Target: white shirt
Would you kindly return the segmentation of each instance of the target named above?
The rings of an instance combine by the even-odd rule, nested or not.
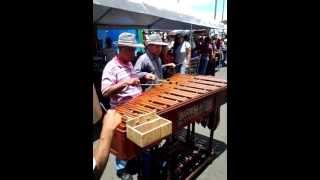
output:
[[[187,60],[187,49],[190,49],[191,47],[190,43],[186,41],[185,41],[180,45],[178,46],[175,52],[176,57],[175,58],[175,62],[177,65],[180,64],[186,64]]]
[[[174,45],[174,41],[171,41],[168,46],[168,49],[171,49]]]

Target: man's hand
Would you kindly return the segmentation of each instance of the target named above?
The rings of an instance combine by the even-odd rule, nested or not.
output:
[[[111,110],[109,109],[105,115],[103,119],[103,130],[110,130],[114,131],[121,122],[121,115],[115,110]]]
[[[126,89],[129,85],[131,85],[135,86],[140,84],[140,80],[137,78],[131,78],[124,80],[114,85],[113,85],[105,92],[103,94],[104,97],[109,97],[111,95],[117,94],[119,92]]]
[[[165,65],[168,67],[176,68],[175,67],[177,66],[173,63],[169,63]]]
[[[129,85],[135,85],[133,86],[140,84],[140,80],[137,78],[132,78],[128,79],[123,82],[125,86],[126,84],[126,86]]]
[[[149,73],[145,75],[145,79],[150,80],[155,80],[156,78],[156,76],[150,73]]]

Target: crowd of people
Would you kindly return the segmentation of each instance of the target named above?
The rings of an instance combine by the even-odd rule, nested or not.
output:
[[[191,58],[199,57],[198,68],[196,73],[206,75],[214,75],[218,69],[227,65],[227,40],[226,35],[219,35],[217,34],[211,37],[207,36],[202,36],[194,34],[190,42],[190,34],[183,32],[179,32],[175,35],[168,35],[165,33],[161,34],[164,41],[169,43],[166,47],[168,49],[167,54],[173,58],[170,62],[176,63],[176,72],[185,73],[189,73],[189,69]]]
[[[223,38],[215,37],[199,37],[194,39],[194,43],[190,44],[188,35],[178,34],[174,37],[163,38],[157,33],[152,34],[147,37],[144,45],[137,42],[134,34],[125,32],[119,35],[116,45],[118,48],[118,52],[113,48],[111,39],[106,38],[106,48],[100,50],[95,52],[95,63],[100,62],[100,64],[95,66],[98,69],[95,74],[94,86],[97,90],[99,99],[107,108],[113,109],[119,105],[127,102],[131,99],[141,94],[149,86],[143,86],[145,85],[157,83],[157,81],[168,77],[178,72],[183,74],[188,73],[191,62],[191,57],[200,56],[198,71],[199,74],[207,74],[214,75],[216,67],[223,66],[226,61],[226,46]],[[116,158],[116,169],[118,177],[125,179],[133,179],[128,172],[127,165],[131,161],[126,161]],[[101,156],[98,150],[94,157],[94,162],[99,170],[104,166],[104,161],[100,159],[107,156]],[[136,48],[145,48],[145,52],[140,52],[135,55]],[[115,114],[115,112],[110,113],[105,119],[112,119],[111,114]],[[110,143],[108,140],[107,147],[103,149],[110,149]],[[110,123],[114,130],[115,124]]]
[[[195,59],[198,61],[193,63],[197,64],[197,69],[195,73],[205,75],[215,75],[215,72],[221,68],[227,65],[227,41],[226,36],[217,35],[217,34],[211,37],[207,36],[193,35],[191,42],[190,39],[190,35],[182,32],[175,35],[167,35],[167,33],[153,33],[158,35],[165,44],[162,44],[161,47],[160,54],[156,55],[160,57],[161,64],[169,64],[169,67],[173,67],[173,63],[176,68],[162,68],[162,73],[161,78],[167,78],[176,73],[190,73],[190,68],[191,60],[195,57],[200,57]],[[96,61],[94,65],[98,68],[96,82],[100,82],[101,74],[103,69],[109,61],[111,61],[113,57],[117,55],[117,51],[112,45],[112,41],[110,38],[106,38],[105,43],[105,48],[101,48],[100,50],[98,46],[96,49],[95,55],[99,57],[100,61]],[[148,34],[143,33],[144,45],[146,47],[145,51],[139,51],[135,52],[133,59],[131,61],[134,67],[138,60],[144,53],[148,51],[150,56],[150,48],[154,49],[153,47],[149,47],[148,44],[149,39],[153,37],[153,34],[148,35]]]

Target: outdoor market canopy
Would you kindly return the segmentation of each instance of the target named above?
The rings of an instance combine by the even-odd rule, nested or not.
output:
[[[193,29],[214,28],[223,29],[225,24],[206,20],[200,19],[196,17],[179,13],[175,11],[170,10],[161,8],[161,9],[149,3],[144,2],[144,0],[93,0],[93,21],[99,28],[99,26],[111,28],[126,28],[130,27],[134,28],[157,29],[191,29],[191,25]]]

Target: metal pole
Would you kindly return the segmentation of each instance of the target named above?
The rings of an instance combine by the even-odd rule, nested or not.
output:
[[[190,33],[190,38],[189,36],[190,39],[190,43],[192,47],[193,38],[192,29],[193,31],[192,26],[192,25],[191,23],[190,30],[191,28]]]
[[[214,128],[210,129],[209,145],[209,146],[208,149],[209,147],[208,152],[211,153],[213,148],[213,143],[214,129],[212,129]]]
[[[191,138],[191,140],[194,144],[195,138],[194,140],[195,136],[195,122],[193,122],[192,125]]]
[[[217,6],[217,0],[215,0],[215,7],[214,16],[214,20],[216,20],[216,16]]]
[[[224,13],[225,4],[225,0],[223,0],[223,4],[222,15],[222,20],[220,21],[223,21]]]
[[[188,124],[187,128],[186,141],[188,144],[190,141],[190,124]]]
[[[192,32],[193,28],[192,30],[192,24],[189,25],[191,25],[190,28],[191,29],[190,32],[190,43],[192,43]]]

